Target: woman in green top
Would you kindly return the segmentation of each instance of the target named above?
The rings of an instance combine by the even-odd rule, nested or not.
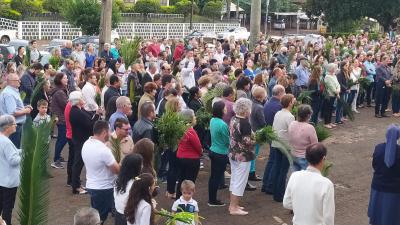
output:
[[[336,99],[339,99],[340,87],[340,85],[336,77],[337,64],[331,63],[327,65],[327,74],[324,79],[325,93],[325,95],[323,111],[325,127],[329,129],[330,129],[336,126],[332,123],[331,123],[333,108],[334,103]]]
[[[212,111],[213,117],[210,122],[211,144],[209,156],[211,160],[211,172],[208,185],[209,193],[209,197],[208,206],[224,206],[226,205],[217,199],[217,193],[218,187],[220,183],[224,176],[224,172],[226,168],[228,162],[229,142],[229,129],[226,123],[222,119],[225,113],[226,113],[225,104],[223,101],[218,101],[213,104]]]

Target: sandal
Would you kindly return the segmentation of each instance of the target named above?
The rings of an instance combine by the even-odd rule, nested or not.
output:
[[[328,129],[332,129],[333,127],[331,125],[327,124],[323,126]]]
[[[243,216],[248,215],[248,212],[244,211],[240,209],[232,211],[228,212],[231,214],[229,215],[239,216]]]

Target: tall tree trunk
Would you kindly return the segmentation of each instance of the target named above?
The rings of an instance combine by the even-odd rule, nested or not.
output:
[[[230,20],[230,11],[231,7],[230,9],[231,1],[232,0],[226,0],[227,7],[226,11],[227,9],[226,14],[226,18],[229,22]]]
[[[111,43],[111,37],[112,17],[112,0],[102,0],[102,8],[100,25],[99,44],[99,56],[104,48],[104,44],[107,43]]]
[[[250,27],[250,50],[253,50],[258,40],[258,36],[260,31],[261,15],[261,0],[252,0],[251,8]]]

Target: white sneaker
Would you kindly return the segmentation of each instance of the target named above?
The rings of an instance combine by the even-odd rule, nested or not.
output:
[[[229,172],[225,171],[224,174],[225,178],[227,179],[231,178],[231,174]]]

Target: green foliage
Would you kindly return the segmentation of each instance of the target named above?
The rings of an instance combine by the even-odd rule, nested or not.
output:
[[[98,84],[100,89],[102,90],[104,88],[105,84],[105,75],[101,74],[100,77]]]
[[[359,94],[361,94],[365,93],[365,92],[370,84],[371,84],[371,81],[364,77],[360,77],[358,80],[359,86],[360,87],[359,90]]]
[[[43,6],[44,10],[51,12],[53,12],[57,13],[61,12],[62,7],[61,7],[64,1],[62,0],[44,0],[43,2]]]
[[[311,90],[303,90],[299,95],[296,100],[297,100],[298,103],[303,104],[311,104],[312,99],[311,96],[311,94],[315,91]]]
[[[133,40],[129,40],[123,39],[121,42],[121,55],[124,60],[124,62],[127,70],[128,69],[130,65],[131,66],[133,62],[139,58],[140,54],[141,53],[139,53],[142,40],[140,37],[135,36]]]
[[[134,8],[134,12],[139,13],[146,15],[150,13],[157,13],[161,11],[161,9],[160,2],[156,0],[138,0],[135,5]]]
[[[96,93],[95,97],[95,101],[98,106],[102,105],[101,104],[101,94],[100,93]]]
[[[44,123],[35,128],[30,117],[28,117],[26,122],[23,127],[22,136],[22,147],[23,151],[22,156],[20,177],[21,183],[19,187],[18,198],[19,199],[18,210],[19,224],[30,225],[38,225],[47,224],[48,209],[49,203],[49,178],[47,169],[49,153],[49,139],[52,123]]]
[[[206,3],[203,9],[203,15],[212,18],[218,18],[220,15],[221,17],[222,6],[223,8],[223,3],[220,1],[210,1]]]
[[[354,121],[355,117],[354,118],[354,113],[351,108],[351,105],[341,99],[338,99],[338,104],[342,104],[343,110],[343,114],[348,116],[347,117],[352,121]]]
[[[315,126],[315,130],[318,138],[318,142],[321,142],[330,137],[331,135],[330,131],[322,125],[321,126],[320,124]]]
[[[26,53],[23,61],[24,67],[25,65],[28,69],[30,66],[31,52],[29,47],[26,48]]]
[[[172,213],[164,209],[160,209],[162,210],[156,213],[156,214],[166,218],[167,220],[165,224],[168,225],[174,225],[178,222],[180,222],[183,224],[193,224],[193,222],[196,218],[195,219],[195,214],[193,213],[184,212]],[[199,219],[203,219],[203,217],[199,217]]]
[[[118,7],[120,12],[126,12],[126,5],[123,0],[114,0],[113,3],[116,4],[114,5]]]
[[[192,2],[187,0],[183,0],[181,1],[176,3],[175,8],[176,6],[176,13],[181,14],[183,14],[186,18],[186,16],[191,14],[192,8]],[[194,14],[197,13],[198,9],[197,5],[193,2],[193,12]]]
[[[179,113],[174,112],[167,110],[162,116],[162,117],[156,120],[155,126],[158,132],[159,136],[159,146],[163,149],[170,149],[176,151],[179,142],[188,128],[189,126],[182,117]]]
[[[273,141],[275,146],[280,150],[282,154],[286,156],[291,166],[293,163],[293,158],[291,154],[291,149],[288,143],[287,143],[278,136],[272,127],[272,126],[269,125],[256,131],[255,138],[257,143],[261,145],[267,143],[271,144]]]
[[[168,6],[161,6],[160,11],[161,13],[170,14],[175,14],[176,12],[176,6],[172,5]]]
[[[327,177],[329,174],[329,172],[333,165],[333,163],[327,160],[325,160],[323,167],[321,171],[321,174],[325,177]]]
[[[52,65],[53,69],[58,70],[58,69],[60,66],[61,62],[61,58],[52,56],[49,59],[49,64]]]
[[[201,102],[202,100],[204,107],[205,105],[205,110],[210,113],[212,112],[212,102],[215,97],[219,97],[222,96],[223,90],[223,88],[213,88],[215,89],[208,90],[208,92],[201,98]]]
[[[197,124],[202,127],[206,129],[208,129],[210,124],[210,121],[212,117],[212,114],[209,112],[203,107],[196,112],[196,116]]]
[[[17,20],[21,17],[21,13],[11,8],[11,0],[0,0],[0,17],[4,17],[5,18]]]
[[[42,0],[12,0],[10,5],[12,9],[22,14],[35,13],[39,13],[43,12],[43,4]]]
[[[33,101],[34,99],[41,100],[36,97],[42,92],[43,88],[43,87],[47,81],[47,80],[43,78],[44,76],[44,74],[42,73],[38,75],[37,82],[36,86],[35,86],[33,91],[31,95],[30,104],[33,105]]]
[[[99,34],[101,13],[101,3],[97,0],[71,0],[69,1],[65,1],[63,8],[62,13],[67,20],[73,25],[81,28],[84,34],[92,35]],[[120,20],[120,11],[118,7],[114,1],[112,12],[112,27],[115,28]]]
[[[119,138],[113,138],[111,135],[109,139],[111,146],[111,151],[114,156],[115,159],[119,164],[121,160],[121,140],[117,139]]]

